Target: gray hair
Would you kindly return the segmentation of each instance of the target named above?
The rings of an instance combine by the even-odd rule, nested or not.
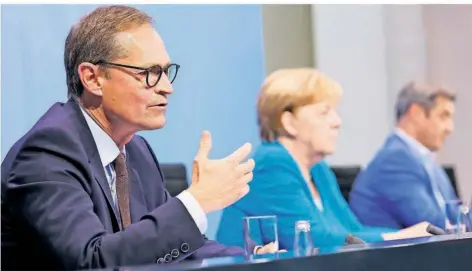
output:
[[[404,87],[403,87],[399,94],[397,98],[396,107],[396,118],[398,122],[406,113],[413,104],[416,104],[424,108],[427,114],[435,106],[436,102],[436,98],[443,97],[449,100],[454,101],[456,100],[456,95],[447,89],[443,87],[438,87],[436,88],[416,82],[411,82]]]

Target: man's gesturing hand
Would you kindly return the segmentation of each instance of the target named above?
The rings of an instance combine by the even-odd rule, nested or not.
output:
[[[249,192],[248,182],[252,180],[252,174],[255,164],[253,159],[243,162],[251,151],[251,144],[247,143],[242,146],[225,158],[214,160],[208,158],[211,148],[212,142],[210,132],[204,131],[202,135],[198,152],[193,163],[191,184],[187,191],[190,192],[199,203],[206,214],[215,211],[220,210],[234,203]]]

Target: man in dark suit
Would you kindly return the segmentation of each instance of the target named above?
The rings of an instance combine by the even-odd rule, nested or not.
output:
[[[223,246],[204,237],[207,225],[206,214],[232,204],[248,192],[248,182],[252,179],[253,159],[243,162],[252,147],[247,143],[227,157],[219,160],[208,160],[211,144],[210,133],[204,132],[193,166],[192,183],[188,189],[174,198],[170,197],[163,184],[163,177],[157,159],[146,140],[134,133],[143,130],[159,129],[164,126],[168,95],[173,92],[172,83],[176,77],[180,65],[171,63],[162,40],[152,26],[152,19],[146,14],[134,8],[123,6],[110,6],[97,9],[83,18],[71,30],[66,40],[64,58],[70,99],[65,103],[55,103],[26,134],[11,148],[2,164],[2,269],[80,269],[176,262],[185,259],[198,259],[217,256],[244,254],[241,248]]]

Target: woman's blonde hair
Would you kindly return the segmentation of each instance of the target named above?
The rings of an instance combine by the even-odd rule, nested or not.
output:
[[[339,99],[342,94],[342,89],[340,85],[328,76],[313,68],[294,68],[292,69],[282,69],[274,72],[268,76],[263,84],[258,99],[257,107],[258,113],[258,121],[260,136],[263,141],[275,141],[278,135],[285,132],[281,122],[281,116],[286,111],[292,111],[299,107],[332,99]]]

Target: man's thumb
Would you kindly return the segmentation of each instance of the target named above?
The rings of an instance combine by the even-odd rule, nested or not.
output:
[[[205,130],[202,134],[199,146],[199,149],[196,156],[197,159],[207,158],[209,155],[211,149],[212,143],[211,135],[210,132]]]

